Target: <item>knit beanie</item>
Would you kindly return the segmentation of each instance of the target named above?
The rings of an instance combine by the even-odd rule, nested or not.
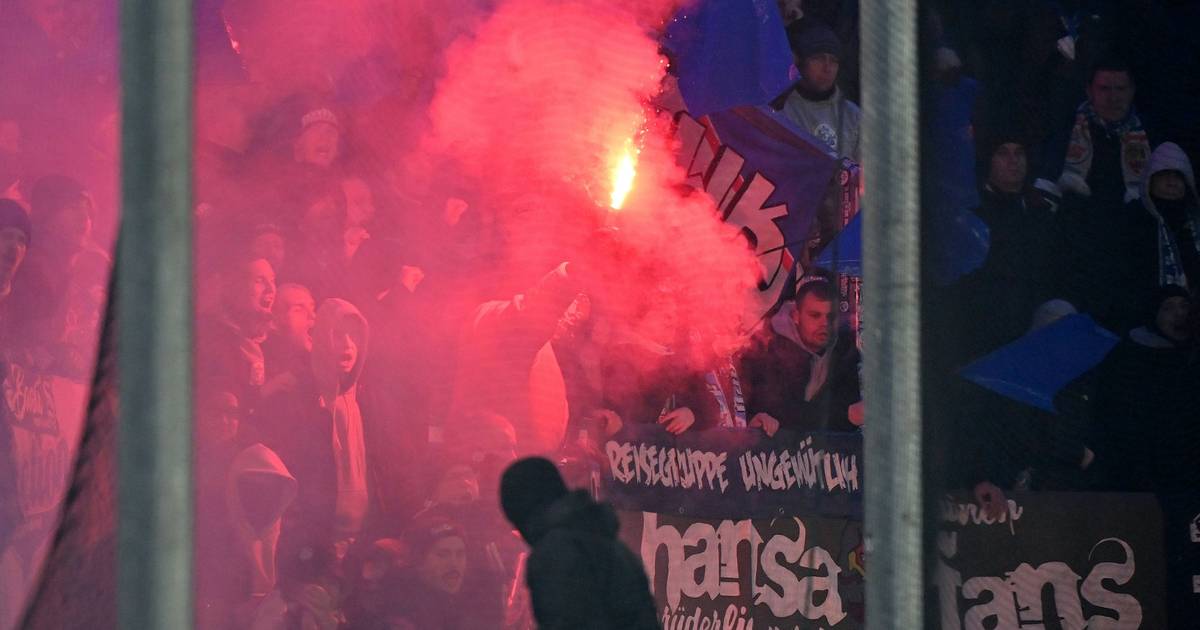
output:
[[[9,199],[0,198],[0,229],[14,227],[20,230],[25,234],[27,243],[31,240],[32,228],[29,216],[21,205],[14,201]]]
[[[404,540],[411,555],[409,557],[413,563],[420,563],[428,551],[440,540],[446,538],[457,537],[466,542],[466,537],[462,528],[456,523],[445,517],[438,515],[418,515],[405,533]]]
[[[794,22],[787,27],[787,34],[789,43],[794,55],[799,59],[804,59],[810,56],[822,53],[829,53],[841,58],[841,43],[837,35],[829,26],[818,20],[811,18],[806,18]]]
[[[1156,326],[1158,313],[1164,302],[1171,298],[1178,297],[1191,301],[1192,297],[1189,291],[1185,288],[1179,285],[1173,284],[1168,284],[1159,287],[1155,294],[1155,297],[1151,305],[1146,314],[1148,324],[1152,329],[1156,329]]]
[[[567,494],[567,488],[558,470],[549,460],[539,457],[532,457],[519,460],[510,465],[503,473],[500,486],[501,505],[506,517],[523,533],[530,519],[542,509]]]

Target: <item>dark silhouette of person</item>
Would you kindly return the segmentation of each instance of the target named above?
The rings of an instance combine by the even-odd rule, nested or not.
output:
[[[584,490],[568,491],[561,475],[551,462],[543,458],[532,457],[515,461],[503,474],[500,487],[501,504],[505,514],[530,546],[527,575],[534,616],[541,630],[659,629],[650,587],[640,560],[616,537],[618,522],[611,506],[594,501]]]

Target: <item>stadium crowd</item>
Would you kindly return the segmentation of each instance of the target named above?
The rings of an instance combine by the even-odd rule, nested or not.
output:
[[[478,195],[469,179],[412,149],[439,72],[405,65],[405,40],[363,53],[319,86],[279,84],[268,101],[239,112],[229,96],[256,60],[254,34],[237,31],[257,18],[244,2],[199,2],[195,170],[197,601],[200,628],[528,628],[526,547],[495,507],[502,469],[520,455],[554,453],[569,481],[585,487],[604,460],[596,444],[628,423],[657,423],[674,435],[714,427],[776,432],[863,431],[860,343],[842,319],[837,275],[807,268],[776,312],[736,345],[679,325],[683,302],[670,286],[644,298],[631,316],[616,321],[590,303],[589,289],[604,280],[595,246],[546,243],[550,209],[533,196],[499,201]],[[976,15],[949,1],[927,10],[922,23],[925,192],[931,230],[925,364],[939,393],[926,410],[954,428],[937,444],[958,487],[995,510],[1011,490],[1177,491],[1193,485],[1190,465],[1200,456],[1200,362],[1195,287],[1200,284],[1200,202],[1191,159],[1200,148],[1194,117],[1200,95],[1186,65],[1200,11],[1191,2],[987,1]],[[0,5],[0,76],[9,87],[0,93],[0,346],[4,363],[87,382],[106,300],[116,225],[115,7],[113,3],[22,0]],[[798,79],[770,105],[832,155],[860,162],[857,1],[779,0]],[[1056,393],[1054,413],[1004,397],[958,376],[961,369],[1004,345],[1078,313],[1120,338],[1112,352]],[[14,458],[0,455],[0,550],[21,524]],[[600,504],[575,498],[546,519],[615,536],[615,522]],[[439,50],[458,33],[430,29],[422,45]],[[979,241],[987,244],[971,266],[954,252]],[[4,426],[0,446],[12,451],[12,432]]]

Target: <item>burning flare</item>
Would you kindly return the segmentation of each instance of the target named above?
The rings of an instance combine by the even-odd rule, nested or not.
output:
[[[632,139],[625,141],[625,146],[612,171],[612,189],[610,201],[610,207],[615,210],[620,210],[632,188],[636,176],[637,156],[637,151],[634,147]]]

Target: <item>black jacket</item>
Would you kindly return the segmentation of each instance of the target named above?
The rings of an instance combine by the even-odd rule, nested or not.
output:
[[[640,560],[616,537],[618,523],[614,512],[608,505],[595,503],[585,491],[573,491],[532,516],[522,533],[532,550],[528,563],[527,582],[531,593],[534,615],[541,630],[659,629],[649,584]]]

